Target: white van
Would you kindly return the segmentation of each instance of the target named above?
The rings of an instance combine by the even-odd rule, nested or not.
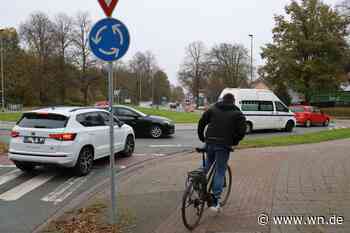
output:
[[[239,89],[225,88],[222,92],[219,98],[221,101],[225,94],[229,93],[234,94],[236,102],[235,101],[236,106],[240,108],[247,120],[247,133],[251,133],[253,130],[274,129],[282,129],[288,132],[292,132],[296,124],[295,116],[283,102],[272,92],[268,90],[258,89]]]

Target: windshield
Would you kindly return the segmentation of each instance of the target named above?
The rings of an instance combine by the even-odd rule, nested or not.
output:
[[[304,107],[290,107],[290,110],[295,113],[301,112],[305,112]]]
[[[43,128],[52,129],[61,128],[65,128],[67,123],[68,119],[66,116],[55,114],[51,114],[31,113],[24,113],[22,117],[18,122],[18,126],[25,128]]]

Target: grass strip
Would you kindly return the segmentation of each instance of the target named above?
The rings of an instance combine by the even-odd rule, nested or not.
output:
[[[350,129],[336,129],[334,130],[330,130],[318,132],[303,134],[305,135],[296,135],[277,137],[268,138],[254,139],[247,139],[242,141],[238,148],[238,149],[253,148],[269,147],[284,146],[302,144],[307,144],[318,143],[328,141],[344,139],[350,138]]]
[[[178,112],[165,110],[148,108],[136,107],[138,110],[148,115],[154,115],[168,118],[176,123],[198,123],[198,122],[200,118],[200,113],[196,113]],[[18,121],[21,116],[22,112],[18,112],[14,113],[0,113],[0,121],[5,121],[14,122]]]
[[[21,116],[23,114],[20,112],[16,112],[12,113],[0,113],[0,121],[15,122],[17,122]]]
[[[198,123],[199,120],[201,115],[199,113],[191,112],[180,112],[165,110],[160,109],[148,108],[136,107],[138,110],[148,115],[154,115],[168,118],[176,123]]]

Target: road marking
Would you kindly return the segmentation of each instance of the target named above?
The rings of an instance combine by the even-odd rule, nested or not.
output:
[[[19,177],[19,176],[23,174],[19,169],[17,169],[0,176],[0,187],[3,184],[8,182]]]
[[[118,167],[121,169],[126,169],[128,167],[126,166],[122,165]]]
[[[185,147],[184,145],[178,144],[176,145],[149,145],[150,148],[176,148]]]
[[[140,157],[144,157],[149,155],[147,154],[134,154],[133,156]]]
[[[132,156],[141,157],[162,157],[167,155],[165,154],[135,154]]]
[[[0,168],[14,168],[17,166],[13,165],[0,165]]]
[[[56,189],[47,195],[42,198],[41,200],[45,202],[53,202],[55,206],[56,205],[61,202],[63,201],[79,188],[84,184],[93,173],[86,177],[82,177],[76,178],[78,177],[73,177],[69,179],[56,188]]]
[[[12,189],[11,189],[4,193],[0,195],[0,199],[6,201],[13,201],[17,200],[26,194],[46,183],[54,177],[54,175],[50,175],[44,174],[35,177],[16,187]]]

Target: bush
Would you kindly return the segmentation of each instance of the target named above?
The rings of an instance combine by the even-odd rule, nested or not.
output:
[[[337,117],[350,117],[350,107],[335,107],[331,108],[322,108],[321,110],[325,113],[332,116]]]

